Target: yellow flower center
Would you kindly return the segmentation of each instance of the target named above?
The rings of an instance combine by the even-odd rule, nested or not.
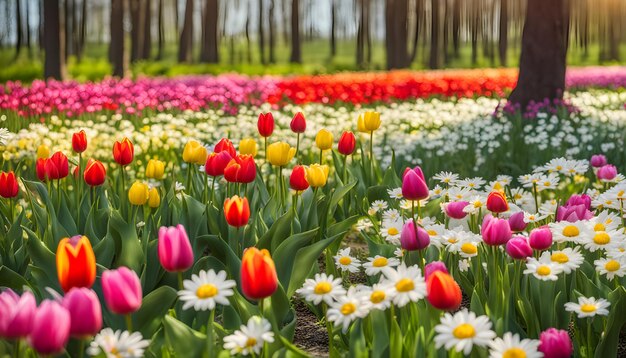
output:
[[[601,223],[596,223],[594,227],[594,231],[605,231],[606,229],[605,225]]]
[[[519,348],[510,348],[503,353],[502,358],[526,358],[527,355],[526,355],[525,351]]]
[[[374,259],[372,263],[374,267],[383,267],[387,266],[388,262],[387,258],[383,257],[379,257],[375,259]]]
[[[398,235],[399,233],[398,229],[394,227],[392,227],[387,230],[387,231],[389,235]]]
[[[461,249],[465,254],[472,255],[477,253],[477,247],[474,245],[470,243],[464,243],[461,247]]]
[[[450,244],[454,244],[457,243],[458,239],[457,241],[457,238],[453,237],[449,238],[447,240]]]
[[[331,284],[328,282],[321,282],[317,284],[314,289],[314,293],[320,295],[326,294],[330,292],[332,288]]]
[[[567,263],[569,261],[569,257],[565,254],[562,252],[557,252],[551,255],[551,261],[560,263],[561,264]]]
[[[550,275],[551,271],[550,267],[546,265],[542,265],[538,267],[536,271],[538,275],[542,276],[546,276]]]
[[[620,198],[624,196],[625,192],[624,190],[620,190],[617,195],[617,197],[621,197]]]
[[[430,236],[436,236],[437,234],[437,232],[436,231],[431,229],[432,230],[428,230],[427,232],[429,235]]]
[[[350,257],[344,256],[339,259],[339,263],[342,265],[349,265],[352,261],[352,259]]]
[[[475,328],[470,324],[467,323],[463,323],[455,328],[452,333],[453,333],[454,337],[458,339],[464,339],[473,338],[476,334]]]
[[[478,201],[475,201],[473,204],[474,208],[480,208],[482,206],[482,202]]]
[[[352,303],[346,303],[344,304],[343,304],[340,310],[343,315],[349,315],[355,312],[356,310],[356,306]]]
[[[249,348],[252,347],[253,347],[257,344],[257,340],[255,338],[251,337],[249,337],[244,345]]]
[[[386,295],[384,291],[378,290],[377,291],[373,291],[371,295],[370,296],[370,301],[375,304],[382,302],[386,297]]]
[[[605,269],[610,272],[613,272],[619,270],[621,266],[619,262],[615,260],[609,260],[605,265]]]
[[[562,232],[564,236],[569,237],[575,237],[579,235],[580,233],[579,228],[573,225],[569,225],[565,227],[564,227]]]
[[[556,168],[556,170],[560,171],[561,170],[564,168],[560,165],[557,165]]]
[[[196,292],[196,296],[201,299],[206,299],[211,298],[217,295],[219,291],[217,287],[215,285],[211,284],[204,284],[197,288]]]
[[[600,245],[605,245],[609,243],[611,239],[610,238],[610,237],[606,232],[602,231],[603,232],[599,232],[595,235],[593,240],[595,244]]]
[[[413,290],[415,286],[413,280],[412,280],[408,278],[402,278],[396,283],[395,287],[398,292],[407,292]]]
[[[547,181],[545,181],[544,183],[544,187],[545,186],[547,187],[551,185],[551,182]]]
[[[588,313],[595,312],[597,309],[596,305],[592,304],[584,304],[580,306],[580,310],[585,313]]]

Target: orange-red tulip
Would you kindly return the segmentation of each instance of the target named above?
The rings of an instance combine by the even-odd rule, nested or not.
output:
[[[222,138],[215,146],[214,151],[215,153],[219,153],[224,151],[228,152],[228,154],[233,158],[237,156],[236,150],[232,142],[227,138]]]
[[[47,179],[46,164],[47,158],[38,158],[36,162],[36,174],[38,178],[40,181],[44,181]]]
[[[122,166],[126,166],[132,162],[134,158],[134,146],[132,142],[128,138],[124,138],[121,142],[115,141],[113,149],[113,155],[115,162]]]
[[[459,286],[452,276],[442,271],[435,271],[430,274],[427,281],[427,298],[431,305],[438,309],[449,311],[456,310],[460,306],[462,298],[461,290]]]
[[[245,226],[248,223],[250,215],[250,209],[248,201],[245,197],[241,198],[236,195],[231,198],[227,198],[224,202],[224,213],[227,223],[232,226],[237,227]]]
[[[46,175],[48,179],[53,180],[62,179],[68,176],[69,172],[69,166],[68,159],[66,155],[59,151],[55,153],[47,160],[45,164],[46,168]]]
[[[269,137],[273,133],[275,122],[274,124],[274,119],[272,113],[268,112],[269,113],[260,113],[258,119],[257,125],[259,133],[262,137]]]
[[[7,198],[12,198],[17,196],[19,189],[18,182],[16,177],[13,171],[9,171],[8,173],[4,172],[0,172],[0,196]]]
[[[305,167],[300,165],[295,165],[290,176],[290,187],[294,190],[299,191],[303,191],[309,188],[309,184],[307,180],[307,175]]]
[[[87,139],[86,134],[84,130],[79,131],[81,132],[77,132],[73,134],[72,139],[72,145],[74,152],[79,153],[80,153],[84,152],[87,148]]]
[[[224,175],[224,171],[226,167],[230,162],[233,158],[228,151],[224,151],[220,152],[215,152],[208,155],[205,165],[205,171],[207,175],[215,177],[219,176]]]
[[[61,286],[64,292],[68,292],[72,287],[85,287],[89,288],[93,285],[96,275],[96,265],[95,256],[90,242],[88,238],[84,236],[75,236],[71,238],[65,238],[61,240],[58,246],[56,254],[56,260],[58,279]]]
[[[339,140],[338,145],[338,150],[341,154],[346,155],[350,155],[354,152],[356,144],[356,139],[354,134],[350,131],[345,131],[347,132],[343,132]]]
[[[304,116],[302,112],[297,112],[294,116],[290,124],[290,126],[291,130],[295,133],[303,133],[306,129],[306,121]]]
[[[251,155],[238,155],[231,160],[227,165],[224,170],[224,176],[225,180],[229,182],[244,183],[250,183],[254,181],[256,177],[256,167],[254,159]]]
[[[266,249],[260,250],[255,247],[250,247],[244,251],[242,259],[241,272],[241,280],[242,290],[245,296],[250,299],[262,299],[271,296],[276,290],[278,286],[278,280],[275,265],[269,253]]]
[[[494,213],[500,213],[505,212],[509,210],[509,206],[506,197],[503,192],[497,191],[492,191],[488,196],[486,205],[488,210]]]
[[[106,176],[106,169],[100,161],[92,159],[89,159],[85,168],[83,176],[86,183],[91,186],[97,186],[101,185],[105,182]]]

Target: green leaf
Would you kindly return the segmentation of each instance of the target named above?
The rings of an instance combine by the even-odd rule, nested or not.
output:
[[[133,316],[134,327],[141,332],[144,337],[150,337],[158,330],[165,315],[177,299],[177,291],[168,286],[161,286],[144,297],[140,308]]]
[[[256,246],[260,249],[267,249],[273,251],[287,238],[291,232],[291,224],[293,220],[293,210],[289,210],[281,216],[273,223],[269,229],[259,240]]]
[[[337,206],[339,203],[347,193],[349,193],[352,188],[357,184],[356,180],[353,181],[343,186],[336,189],[333,193],[329,206],[329,216],[333,216]]]
[[[318,229],[308,231],[293,235],[283,241],[281,245],[276,250],[272,252],[272,256],[276,258],[281,258],[275,261],[276,263],[277,273],[279,280],[284,287],[288,287],[292,272],[295,267],[294,263],[296,259],[296,256],[299,250],[309,244],[313,238],[317,235]],[[298,263],[298,265],[305,269],[303,263]]]
[[[206,349],[206,343],[207,339],[206,335],[200,332],[193,330],[183,323],[168,315],[167,314],[163,320],[163,325],[166,344],[173,350],[177,357],[200,357]]]
[[[610,312],[604,332],[598,345],[595,352],[595,358],[613,357],[617,357],[617,350],[622,329],[626,323],[626,315],[623,313],[626,312],[626,291],[624,287],[620,286],[609,294],[609,300],[611,303]]]
[[[116,257],[115,266],[126,266],[137,272],[141,272],[144,261],[144,254],[138,238],[136,230],[133,223],[128,223],[123,219],[118,211],[113,211],[109,222],[108,233],[107,235],[112,237],[116,245]]]
[[[362,321],[358,320],[355,322],[350,330],[350,336],[349,343],[350,345],[348,353],[348,357],[356,358],[365,357],[369,357],[369,352],[363,331],[362,326]]]
[[[5,266],[0,266],[0,286],[7,287],[20,292],[23,288],[25,286],[31,287],[28,281],[21,275],[15,272],[9,268]]]

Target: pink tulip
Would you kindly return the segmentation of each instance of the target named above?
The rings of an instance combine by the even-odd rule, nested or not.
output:
[[[514,237],[506,243],[506,251],[508,255],[514,259],[523,260],[531,256],[533,252],[526,238],[519,236]]]
[[[567,331],[563,330],[558,330],[554,328],[549,328],[540,334],[540,342],[538,350],[543,353],[545,358],[570,358],[573,352],[573,346],[571,340]]]
[[[180,224],[175,227],[160,227],[158,234],[158,253],[160,262],[166,271],[171,272],[182,272],[188,270],[194,264],[194,257],[192,248],[184,227]]]
[[[421,200],[428,198],[429,194],[429,190],[425,180],[424,175],[420,167],[418,166],[413,169],[407,168],[406,169],[403,175],[402,182],[402,194],[405,199],[414,201]]]
[[[594,217],[592,212],[587,209],[586,204],[581,204],[579,205],[573,205],[559,206],[557,210],[556,221],[563,221],[574,222],[582,220],[588,220]]]
[[[532,248],[539,251],[549,249],[552,245],[553,240],[551,231],[548,227],[544,227],[536,228],[531,231],[529,237],[529,243]]]
[[[110,311],[117,314],[126,315],[134,312],[141,306],[142,300],[142,289],[140,280],[135,272],[126,267],[121,267],[115,270],[107,270],[102,275],[102,288],[106,304]]]
[[[610,181],[614,179],[617,175],[617,168],[613,165],[608,164],[601,167],[597,170],[596,174],[598,179],[602,181]]]
[[[71,323],[70,313],[60,304],[55,301],[48,300],[44,300],[38,308],[33,321],[33,328],[29,337],[29,343],[37,352],[43,355],[59,354],[63,350],[69,339]]]
[[[468,204],[469,206],[469,202],[465,201],[460,201],[456,202],[451,202],[447,204],[444,206],[444,210],[447,216],[454,219],[461,219],[465,218],[467,214],[464,210],[464,209]]]
[[[0,337],[12,339],[17,338],[22,338],[28,336],[32,329],[33,321],[36,311],[36,302],[34,296],[30,291],[26,291],[20,296],[13,291],[9,289],[0,294]]]
[[[593,155],[590,160],[590,162],[591,166],[595,168],[599,168],[607,164],[607,159],[604,155],[600,154],[596,155]]]
[[[433,272],[440,271],[449,274],[449,272],[444,262],[440,261],[434,261],[425,265],[424,270],[424,277],[427,282],[429,277]]]
[[[64,296],[62,304],[69,312],[71,321],[70,336],[78,338],[82,338],[96,335],[102,327],[102,316],[101,305],[98,297],[94,291],[88,288],[83,287],[81,288],[73,288]]]
[[[481,227],[481,234],[484,242],[489,245],[494,246],[503,245],[511,239],[512,233],[509,224],[507,220],[494,217],[490,214],[488,214],[483,218],[483,223]]]
[[[520,232],[526,229],[527,225],[527,224],[524,220],[524,213],[523,211],[519,211],[510,215],[508,219],[509,225],[512,231],[515,232]]]
[[[583,205],[585,206],[587,210],[591,210],[591,201],[592,201],[590,196],[586,194],[579,195],[575,194],[572,194],[566,203],[566,206]]]
[[[401,236],[400,240],[402,248],[409,251],[421,250],[427,247],[430,243],[430,237],[427,231],[422,228],[418,226],[417,229],[417,236],[414,224],[412,220],[405,222],[401,232]]]

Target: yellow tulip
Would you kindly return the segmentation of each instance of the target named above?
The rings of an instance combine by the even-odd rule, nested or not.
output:
[[[365,121],[364,120],[363,115],[359,115],[357,122],[357,130],[360,132],[365,133],[369,133],[365,125]]]
[[[323,150],[327,150],[332,148],[333,142],[333,136],[331,132],[325,129],[321,129],[317,134],[315,139],[316,145],[319,149]]]
[[[154,186],[149,192],[149,197],[148,204],[150,208],[158,208],[160,205],[160,196],[159,191]]]
[[[204,165],[206,161],[208,154],[207,149],[198,142],[194,140],[191,140],[185,145],[183,153],[183,160],[188,163],[191,163],[200,165]]]
[[[286,142],[277,142],[269,145],[267,149],[267,159],[272,165],[282,167],[289,163],[293,158],[296,152],[296,148],[292,147]]]
[[[147,178],[155,179],[160,180],[162,179],[164,175],[165,163],[159,160],[154,159],[150,159],[146,167],[146,171],[145,174]]]
[[[45,159],[49,158],[50,154],[50,148],[44,144],[41,144],[37,149],[37,159],[43,158]]]
[[[128,192],[128,196],[129,202],[133,205],[141,206],[145,205],[148,201],[149,197],[149,188],[147,184],[137,181],[131,187]]]
[[[240,141],[239,146],[239,150],[240,154],[246,154],[255,157],[257,153],[257,144],[255,140],[251,138],[245,138]]]
[[[316,187],[320,187],[325,185],[327,181],[329,172],[329,168],[327,165],[313,164],[306,168],[306,172],[307,180],[310,186],[315,188]]]
[[[363,120],[365,129],[370,132],[377,130],[380,126],[381,125],[380,114],[379,112],[369,111],[363,115]]]

